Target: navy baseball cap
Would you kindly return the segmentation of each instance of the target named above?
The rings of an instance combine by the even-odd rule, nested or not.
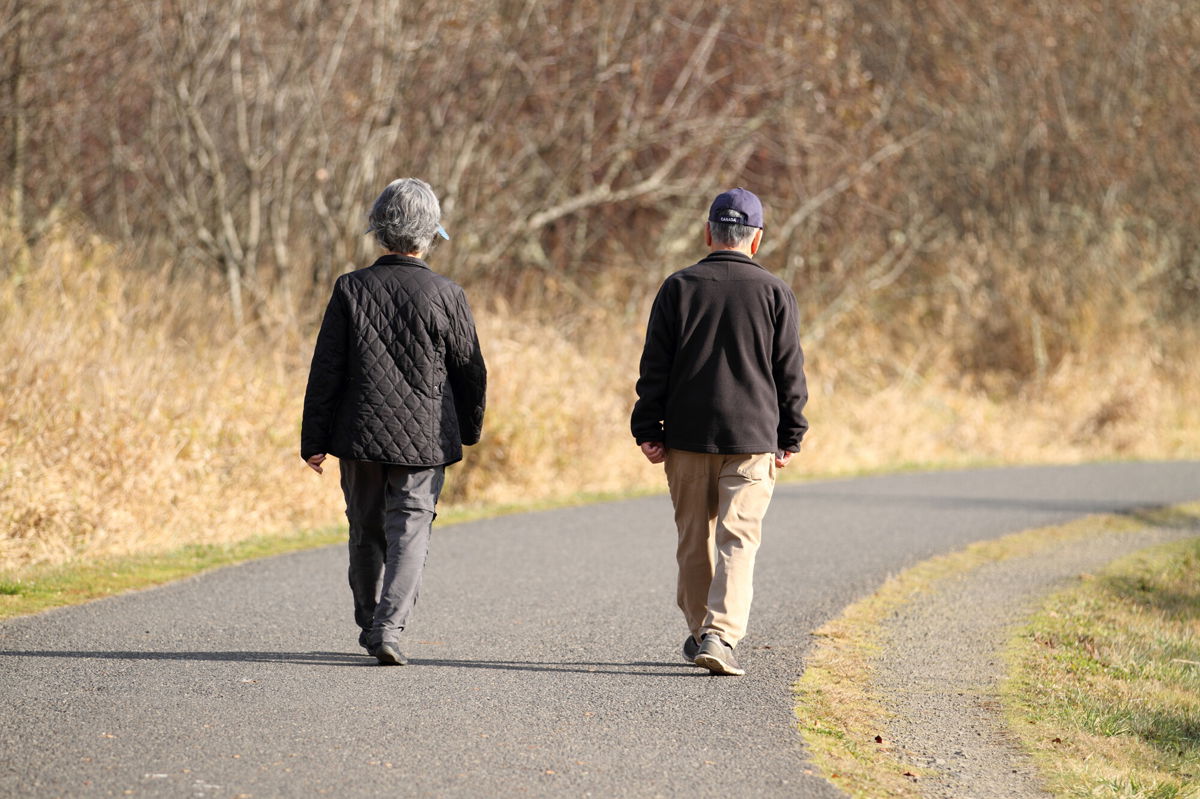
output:
[[[763,229],[763,211],[761,202],[755,194],[741,187],[737,187],[722,193],[716,197],[710,207],[709,216],[709,222],[730,223],[744,225]]]

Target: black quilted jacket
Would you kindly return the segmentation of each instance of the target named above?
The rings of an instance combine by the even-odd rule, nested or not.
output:
[[[451,280],[433,272],[423,260],[388,253],[371,266],[344,275],[337,279],[316,342],[305,396],[301,440],[301,458],[324,452],[340,458],[427,467],[450,464],[462,460],[462,446],[479,442],[485,406],[486,370],[470,309],[462,289]]]

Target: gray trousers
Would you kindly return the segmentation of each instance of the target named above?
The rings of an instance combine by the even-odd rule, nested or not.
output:
[[[341,481],[349,524],[349,582],[353,594],[356,622],[364,632],[366,643],[373,647],[384,641],[395,643],[407,624],[419,594],[437,502],[444,483],[444,467],[416,468],[363,461],[340,460]]]

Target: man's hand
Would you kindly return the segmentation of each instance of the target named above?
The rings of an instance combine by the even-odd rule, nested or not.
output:
[[[666,453],[666,449],[663,442],[644,442],[640,444],[640,448],[644,455],[651,464],[658,464],[664,461]]]
[[[306,460],[306,464],[318,474],[323,474],[323,470],[321,465],[328,455],[320,453],[311,456]]]
[[[783,468],[787,466],[795,453],[788,451],[778,451],[775,456],[775,464],[777,468]]]

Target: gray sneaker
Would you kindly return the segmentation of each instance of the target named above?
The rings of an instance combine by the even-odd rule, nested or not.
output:
[[[376,646],[371,653],[376,657],[380,665],[407,665],[408,661],[400,651],[397,645],[392,642],[383,642]]]
[[[724,642],[715,633],[709,633],[704,636],[695,659],[696,665],[709,669],[713,674],[740,676],[745,674],[745,670],[740,667],[734,655],[733,648]]]
[[[685,661],[692,665],[696,665],[695,660],[700,648],[700,644],[693,635],[689,635],[685,640],[682,647],[682,654]]]

